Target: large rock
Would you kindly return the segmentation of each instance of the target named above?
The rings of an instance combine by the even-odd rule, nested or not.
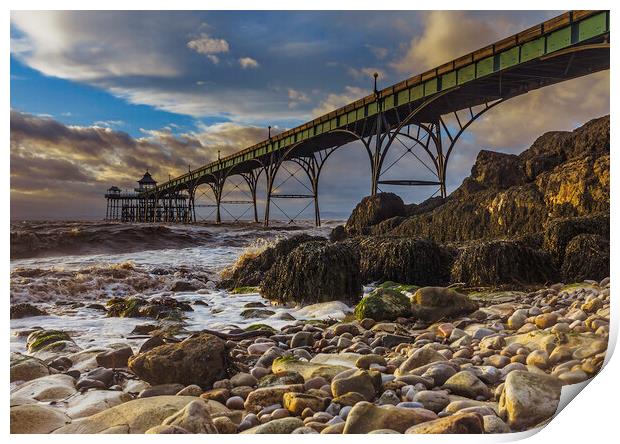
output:
[[[391,429],[403,434],[409,428],[418,424],[437,419],[437,415],[433,412],[425,409],[417,408],[402,408],[391,406],[376,406],[368,402],[358,402],[348,413],[343,433],[348,434],[359,434],[368,433],[374,430]]]
[[[540,250],[533,249],[524,242],[518,241],[495,240],[486,242],[480,242],[462,249],[452,269],[452,281],[457,282],[463,282],[470,286],[482,286],[508,284],[524,284],[543,283],[555,280],[557,276],[557,270],[550,255]]]
[[[121,391],[109,390],[90,390],[82,394],[70,398],[67,404],[67,409],[66,414],[73,419],[84,418],[98,413],[102,411],[129,401],[133,399],[132,396]]]
[[[270,386],[256,389],[249,393],[244,404],[244,408],[249,412],[258,413],[262,408],[277,404],[283,405],[283,398],[285,393],[294,392],[303,392],[303,384],[290,384],[288,385]]]
[[[197,384],[204,389],[210,388],[214,382],[227,376],[229,357],[225,342],[221,339],[209,334],[201,334],[195,337],[191,337],[177,344],[168,344],[156,347],[144,353],[139,354],[130,358],[128,364],[130,370],[140,378],[152,384],[179,383],[185,385]]]
[[[229,412],[227,408],[215,401],[208,401],[190,396],[158,396],[133,400],[113,407],[91,416],[77,420],[54,431],[54,433],[65,434],[123,433],[141,434],[150,429],[161,424],[165,419],[176,413],[192,401],[204,402],[210,415]]]
[[[31,304],[27,303],[20,303],[18,304],[12,304],[10,308],[10,319],[19,319],[27,317],[42,316],[47,314],[46,312]]]
[[[405,317],[411,315],[410,306],[410,298],[397,290],[386,288],[377,288],[363,298],[355,308],[354,312],[357,319],[361,320],[365,318],[370,318],[379,321],[393,321],[400,317]]]
[[[572,239],[567,245],[561,269],[562,276],[565,281],[579,282],[587,279],[599,281],[610,275],[610,242],[602,236],[593,234],[579,234]]]
[[[441,246],[429,240],[417,238],[378,237],[367,237],[358,241],[358,247],[360,255],[360,269],[363,282],[382,281],[404,282],[421,286],[430,285],[446,285],[450,278],[450,269],[454,260],[455,250]]]
[[[527,181],[522,160],[516,155],[496,152],[485,150],[481,150],[478,154],[477,158],[471,172],[471,178],[483,187],[487,188],[506,189],[513,186],[523,185]]]
[[[269,246],[261,251],[249,250],[244,253],[231,268],[226,269],[222,274],[222,280],[219,286],[230,289],[239,287],[254,286],[258,286],[266,273],[273,265],[277,259],[285,256],[301,244],[311,241],[321,241],[325,238],[304,234],[300,234],[278,241],[274,246]]]
[[[10,382],[19,381],[28,381],[45,376],[50,375],[50,369],[42,360],[29,356],[18,353],[11,353],[10,360]]]
[[[76,393],[75,381],[71,376],[63,374],[55,374],[35,379],[20,385],[11,393],[11,397],[34,399],[38,401],[56,401],[64,399]]]
[[[465,295],[458,292],[452,289],[440,287],[424,287],[417,290],[411,298],[411,310],[413,317],[429,321],[436,321],[444,318],[451,317],[472,312],[478,308],[478,304]]]
[[[484,426],[483,417],[477,413],[457,413],[457,414],[416,425],[406,430],[405,434],[480,434],[484,433]]]
[[[513,430],[522,430],[532,427],[553,416],[557,409],[561,393],[561,382],[556,378],[549,375],[518,370],[509,373],[506,379],[499,403],[499,414]]]
[[[572,239],[581,234],[589,234],[598,235],[605,239],[609,240],[610,230],[610,221],[609,214],[602,213],[589,216],[562,218],[551,221],[547,226],[544,233],[543,248],[550,253],[558,267],[563,264],[566,250]]]
[[[36,330],[28,336],[26,346],[29,353],[36,353],[42,357],[59,352],[67,352],[67,353],[79,351],[79,348],[68,334],[59,330],[43,330]]]
[[[356,251],[345,243],[313,242],[306,242],[297,247],[286,256],[279,258],[267,273],[261,283],[261,292],[266,298],[279,303],[289,303],[308,304],[338,300],[352,302],[358,302],[362,292],[362,282],[359,267],[359,258]]]
[[[487,386],[471,372],[463,370],[452,376],[444,383],[443,388],[448,389],[454,394],[466,397],[471,399],[475,399],[479,398],[488,399],[490,392]]]
[[[30,404],[13,407],[10,410],[10,434],[46,434],[62,427],[72,420],[59,409],[36,404]]]
[[[276,375],[281,374],[293,373],[301,375],[305,381],[317,377],[322,377],[329,381],[331,381],[334,376],[350,368],[341,365],[325,364],[303,361],[289,357],[283,358],[276,358],[272,364],[272,373]]]
[[[350,235],[367,234],[370,227],[392,217],[405,215],[405,207],[401,198],[393,193],[377,193],[376,195],[363,198],[361,202],[355,207],[345,226],[345,231]]]
[[[128,317],[132,318],[139,317],[144,317],[162,320],[182,320],[184,312],[193,311],[190,304],[171,297],[161,297],[148,300],[140,297],[134,297],[128,298],[116,297],[111,299],[107,303],[107,315],[110,317]]]
[[[362,370],[350,369],[335,376],[331,383],[331,390],[334,396],[337,397],[352,392],[360,393],[367,401],[372,401],[376,395],[381,383],[380,376],[377,372],[373,372]]]
[[[211,418],[209,405],[202,400],[197,399],[188,403],[185,407],[167,418],[162,423],[162,425],[179,427],[191,433],[198,434],[218,434],[217,430]]]

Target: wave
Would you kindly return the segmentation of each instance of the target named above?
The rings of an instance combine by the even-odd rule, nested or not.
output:
[[[195,229],[186,229],[161,225],[133,224],[127,224],[100,222],[28,222],[11,223],[10,250],[11,259],[19,259],[67,255],[76,255],[118,253],[125,253],[156,249],[184,248],[204,244],[210,240],[211,235],[207,230]]]

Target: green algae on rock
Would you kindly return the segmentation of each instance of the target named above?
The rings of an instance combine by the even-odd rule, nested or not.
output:
[[[357,305],[354,310],[355,316],[359,321],[365,318],[370,318],[376,321],[393,321],[400,317],[405,317],[411,315],[410,307],[411,303],[409,298],[401,292],[391,288],[377,288],[363,298]]]

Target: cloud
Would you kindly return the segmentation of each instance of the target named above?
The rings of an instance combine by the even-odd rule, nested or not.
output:
[[[425,13],[423,33],[412,38],[403,57],[391,63],[391,66],[399,72],[411,75],[419,73],[449,61],[468,52],[475,50],[498,39],[499,32],[489,25],[490,21],[474,16],[471,12],[459,11],[432,11]]]
[[[248,57],[243,57],[238,59],[238,62],[242,69],[249,69],[256,68],[260,65],[259,64],[255,59]]]
[[[365,96],[369,94],[369,90],[353,86],[346,86],[344,92],[339,94],[331,93],[317,107],[312,110],[312,114],[315,116],[319,116],[323,115]]]
[[[310,102],[310,97],[305,93],[301,91],[292,88],[288,88],[287,92],[289,100],[289,108],[294,109],[301,104]]]
[[[381,60],[386,58],[389,53],[389,49],[383,47],[367,44],[366,46],[377,59]]]
[[[187,47],[191,49],[200,54],[212,54],[227,53],[230,48],[229,44],[226,40],[222,39],[213,38],[206,34],[201,34],[198,38],[191,40],[187,43]]]
[[[373,78],[375,73],[379,74],[378,81],[386,79],[388,77],[385,70],[379,68],[373,67],[367,67],[359,68],[348,67],[348,73],[354,78],[360,80],[365,79],[368,83],[373,82]]]

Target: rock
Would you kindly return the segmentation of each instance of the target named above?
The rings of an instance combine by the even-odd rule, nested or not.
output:
[[[367,402],[359,402],[352,408],[347,417],[343,431],[344,434],[357,434],[368,433],[374,430],[391,429],[401,433],[413,426],[421,423],[437,419],[437,415],[429,410],[417,408],[402,408],[390,406],[379,407]]]
[[[558,266],[563,265],[567,248],[571,241],[579,235],[595,235],[600,236],[604,239],[609,239],[610,224],[609,213],[605,213],[584,215],[580,217],[566,217],[553,220],[547,226],[544,233],[543,248],[550,253]],[[583,240],[577,240],[571,249],[571,254],[580,253],[585,254],[583,259],[592,258],[592,254],[581,249],[593,240],[595,244],[599,241],[594,239],[580,238]],[[577,258],[570,258],[566,265],[566,272],[572,274],[573,271],[580,272],[572,266],[579,264],[587,270],[591,269],[587,261]],[[609,269],[608,262],[604,268]]]
[[[410,315],[410,299],[402,293],[395,290],[383,288],[377,288],[362,299],[355,308],[354,312],[357,319],[361,320],[365,318],[370,318],[376,321],[393,321],[400,317],[404,317]]]
[[[140,434],[162,423],[165,419],[178,412],[191,402],[200,399],[195,397],[173,396],[158,396],[154,397],[133,400],[102,411],[94,415],[81,419],[58,429],[53,433],[68,434],[82,434],[105,433],[136,433]],[[199,401],[206,404],[208,412],[212,415],[218,413],[222,413],[228,410],[222,405],[214,401]]]
[[[196,397],[200,396],[203,392],[202,388],[198,385],[192,384],[182,389],[175,394],[178,396],[196,396]]]
[[[459,413],[454,415],[426,422],[412,427],[406,430],[405,434],[480,434],[484,433],[484,426],[483,417],[476,413]]]
[[[357,392],[348,392],[338,396],[334,397],[332,401],[335,404],[339,405],[352,407],[358,403],[366,400],[365,396]]]
[[[97,363],[103,367],[110,368],[122,368],[127,367],[127,363],[129,358],[133,356],[133,350],[128,346],[122,348],[102,353],[96,356]]]
[[[301,419],[293,417],[277,419],[241,432],[243,434],[290,434],[296,429],[303,427],[304,423]]]
[[[405,360],[394,373],[397,376],[402,376],[407,374],[411,371],[434,362],[448,361],[445,357],[432,348],[424,347],[413,352],[410,357]]]
[[[75,419],[87,417],[128,401],[133,400],[132,396],[121,391],[99,390],[85,392],[79,396],[72,397],[68,400],[66,413],[70,418]]]
[[[277,385],[300,384],[304,384],[304,380],[303,376],[296,372],[290,371],[278,371],[275,373],[269,374],[263,377],[258,383],[258,387],[267,387]]]
[[[21,397],[33,399],[40,401],[56,401],[67,397],[76,393],[75,384],[75,380],[70,376],[62,374],[53,374],[35,379],[20,385],[16,390],[11,393],[11,397]]]
[[[175,292],[192,292],[198,290],[198,287],[192,283],[186,281],[178,280],[174,282],[173,283],[170,288],[170,291]]]
[[[213,419],[213,423],[217,430],[218,434],[237,434],[237,425],[228,417],[223,416],[214,418]]]
[[[506,423],[500,418],[494,415],[483,416],[484,433],[491,434],[510,433],[510,429]]]
[[[70,418],[58,409],[36,404],[31,404],[10,407],[10,434],[46,434],[60,428],[70,422]]]
[[[338,374],[333,379],[331,385],[331,391],[336,398],[349,392],[355,392],[361,394],[368,401],[372,401],[376,395],[376,379],[372,377],[369,371],[351,369]]]
[[[443,364],[437,364],[429,367],[422,375],[422,377],[427,378],[432,378],[435,385],[440,386],[444,384],[448,379],[456,373],[455,368],[449,365]]]
[[[446,317],[451,317],[462,314],[470,313],[478,308],[478,304],[466,296],[451,289],[440,287],[423,287],[416,291],[411,300],[411,311],[414,318],[430,321],[436,321]]]
[[[265,274],[271,268],[278,258],[282,258],[286,256],[298,246],[306,242],[325,240],[324,238],[305,234],[300,234],[278,241],[275,246],[268,247],[263,251],[259,253],[249,254],[244,254],[231,269],[227,269],[223,274],[223,279],[220,285],[225,288],[231,289],[241,287],[255,287],[259,285]]]
[[[485,384],[472,373],[468,371],[460,371],[451,377],[444,383],[443,388],[449,390],[454,394],[463,396],[471,399],[475,399],[479,397],[486,399],[488,399],[490,395],[489,390]]]
[[[135,356],[129,359],[129,369],[142,379],[152,384],[177,383],[185,385],[195,384],[207,389],[217,380],[225,376],[227,369],[229,356],[224,341],[210,334],[201,334],[198,336],[189,338],[179,343],[160,346],[141,354]]]
[[[420,402],[425,408],[434,412],[438,413],[448,406],[451,403],[450,398],[446,392],[440,391],[422,390],[417,393],[413,398],[413,402]]]
[[[75,352],[79,350],[69,335],[64,332],[57,330],[37,330],[28,335],[26,347],[29,353],[52,351],[60,351]]]
[[[165,425],[158,425],[151,428],[144,432],[146,434],[188,434],[191,433],[182,428],[177,426]]]
[[[480,185],[487,188],[494,188],[500,190],[507,189],[511,187],[525,184],[528,180],[525,173],[524,165],[519,156],[512,154],[502,153],[485,150],[480,150],[471,171],[471,178]]]
[[[162,425],[167,425],[176,426],[195,434],[207,434],[218,433],[218,432],[211,418],[210,412],[207,403],[201,400],[196,400],[188,403],[185,407],[174,414],[166,418],[162,423]]]
[[[272,372],[277,375],[283,373],[298,373],[307,381],[313,378],[320,377],[324,378],[328,381],[331,381],[334,376],[349,368],[342,365],[335,365],[301,361],[296,359],[286,357],[288,358],[279,358],[274,360],[272,366]]]
[[[348,235],[368,234],[370,227],[390,218],[397,216],[405,216],[405,207],[401,198],[393,193],[377,193],[376,195],[364,197],[361,202],[357,204],[346,223],[344,229]]]
[[[18,304],[12,304],[10,308],[10,319],[19,319],[27,317],[42,316],[47,315],[46,312],[31,304],[27,303],[20,303]]]
[[[145,398],[159,396],[171,395],[175,395],[185,388],[182,384],[174,383],[169,383],[167,384],[160,384],[149,387],[143,390],[139,393],[138,398]]]
[[[30,381],[34,379],[49,375],[51,370],[49,368],[44,362],[39,359],[17,353],[11,353],[10,358],[10,382],[19,381]]]
[[[331,232],[330,231],[329,240],[332,242],[336,242],[344,240],[347,236],[347,234],[343,225],[337,225],[337,226],[333,228]]]
[[[525,371],[516,370],[507,375],[499,403],[499,413],[512,430],[522,430],[536,425],[554,415],[558,407],[561,391],[561,383],[557,378],[544,374],[536,374]]]
[[[609,275],[610,265],[610,244],[609,239],[597,234],[579,234],[572,238],[566,247],[563,261],[561,267],[561,273],[564,280],[569,281],[582,281],[586,279],[594,279],[599,280]]]
[[[283,406],[292,414],[296,416],[300,416],[304,409],[309,408],[316,412],[319,411],[323,411],[327,405],[327,399],[308,394],[292,392],[288,392],[283,394]]]
[[[299,384],[292,384],[290,385],[272,386],[263,388],[259,388],[251,392],[246,399],[244,405],[245,409],[249,412],[258,413],[262,408],[276,404],[282,405],[284,394],[290,392],[299,392],[303,391],[303,385]]]
[[[275,314],[275,312],[271,310],[263,309],[252,308],[244,310],[240,313],[240,316],[245,319],[257,318],[264,319],[269,317]]]
[[[240,372],[231,377],[230,381],[233,387],[246,386],[256,386],[258,383],[257,379],[249,373]]]
[[[452,269],[452,281],[466,283],[470,286],[482,286],[506,284],[514,284],[521,285],[525,283],[531,284],[542,283],[555,280],[558,273],[549,254],[540,250],[533,249],[524,242],[511,240],[492,240],[478,243],[462,248],[458,257]]]
[[[235,396],[231,397],[225,401],[226,407],[232,410],[240,410],[244,409],[244,400],[242,397],[238,396]]]
[[[527,365],[531,365],[543,369],[549,367],[549,356],[547,352],[543,350],[535,350],[527,356],[526,363]]]
[[[107,303],[107,315],[110,317],[128,317],[132,318],[141,317],[145,317],[163,320],[170,320],[177,321],[183,319],[183,312],[194,311],[189,303],[181,301],[171,297],[163,297],[148,299],[137,297],[124,298],[120,297],[111,298]]]
[[[582,370],[577,369],[562,373],[557,377],[562,383],[563,385],[567,385],[580,383],[585,381],[591,377]]]
[[[106,385],[101,381],[88,378],[81,378],[76,385],[76,389],[82,391],[87,390],[92,388],[99,389],[105,389]]]
[[[440,245],[427,239],[419,238],[409,238],[386,236],[372,236],[348,241],[352,244],[357,244],[360,256],[360,270],[363,282],[384,281],[406,282],[420,286],[431,285],[447,285],[450,279],[450,270],[454,260],[455,250]]]
[[[301,347],[308,346],[313,346],[314,342],[314,334],[311,332],[301,331],[294,334],[291,340],[291,348]]]
[[[550,313],[546,313],[536,316],[535,320],[535,324],[538,328],[543,329],[551,327],[557,323],[558,317],[557,313],[552,312]]]
[[[357,252],[349,246],[343,243],[317,242],[304,243],[297,247],[286,256],[279,258],[265,275],[261,283],[261,291],[263,296],[273,301],[280,303],[294,302],[300,304],[308,304],[335,301],[357,302],[362,292],[362,283],[359,268],[359,258]]]

